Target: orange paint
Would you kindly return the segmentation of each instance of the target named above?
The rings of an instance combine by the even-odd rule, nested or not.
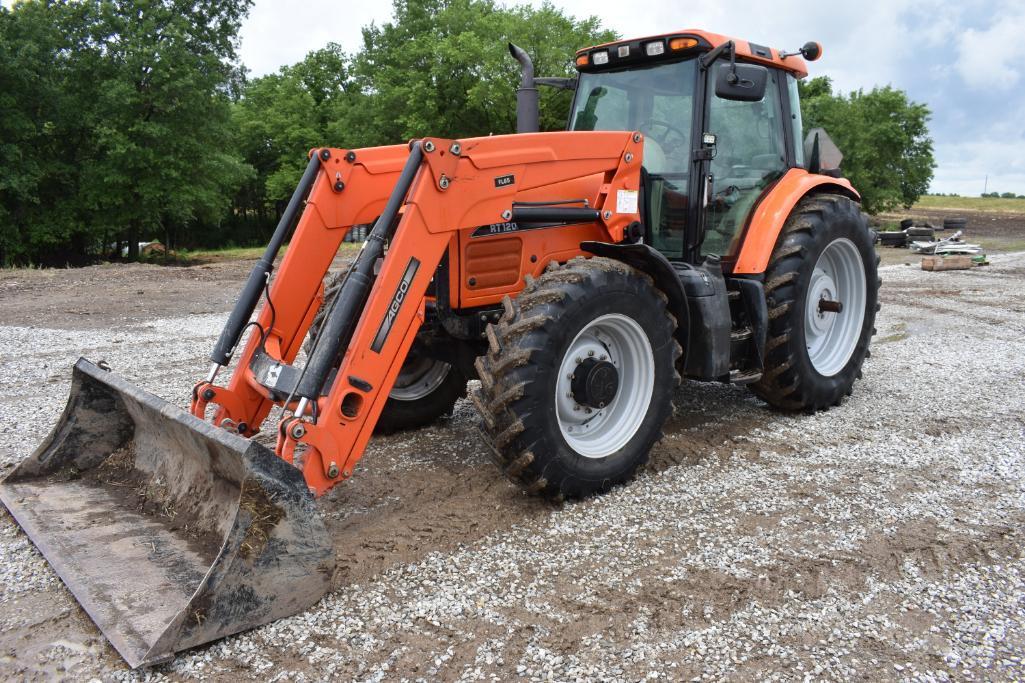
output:
[[[806,195],[813,190],[838,192],[860,200],[859,196],[848,180],[809,173],[805,170],[795,168],[788,171],[772,188],[767,195],[757,206],[751,216],[732,270],[732,274],[758,274],[764,272],[781,231],[794,206]]]

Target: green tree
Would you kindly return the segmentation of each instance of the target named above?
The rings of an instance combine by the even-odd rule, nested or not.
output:
[[[238,148],[257,174],[246,185],[238,202],[247,211],[264,216],[264,203],[287,201],[306,163],[306,153],[310,148],[328,143],[329,124],[345,92],[347,77],[347,60],[339,45],[329,44],[326,48],[309,53],[301,62],[281,69],[278,73],[261,77],[248,82],[239,99],[233,106],[232,117],[237,130]]]
[[[92,132],[97,155],[81,169],[83,200],[115,225],[124,226],[130,258],[138,257],[138,242],[142,237],[172,236],[172,229],[185,227],[194,221],[217,222],[224,214],[234,192],[250,171],[226,142],[231,138],[228,91],[237,76],[234,40],[251,0],[104,0],[95,4],[87,29],[86,59],[93,61],[96,123]]]
[[[900,207],[909,207],[927,190],[936,166],[928,126],[930,112],[926,105],[910,101],[905,92],[888,86],[867,91],[857,90],[846,95],[834,93],[829,78],[819,77],[800,84],[805,131],[817,127],[825,128],[844,155],[843,171],[861,194],[866,210],[876,213]]]
[[[78,59],[80,45],[71,29],[82,21],[85,6],[56,3],[28,2],[17,4],[11,9],[0,7],[0,264],[44,260],[74,260],[73,252],[89,243],[90,235],[85,214],[77,199],[79,162],[89,154],[87,128],[89,99],[81,96],[81,83],[87,79]]]
[[[574,49],[616,38],[613,32],[599,30],[597,18],[573,19],[547,2],[538,8],[523,5],[505,9],[491,0],[394,0],[394,21],[364,28],[362,49],[353,57],[349,95],[339,102],[334,123],[329,128],[332,143],[348,147],[398,143],[422,135],[460,137],[510,133],[515,131],[515,90],[519,81],[519,66],[508,54],[507,42],[519,44],[532,56],[538,76],[571,76]],[[542,92],[542,129],[563,128],[570,101],[568,93],[546,90]]]
[[[251,0],[27,0],[0,11],[0,260],[7,262],[80,260],[99,253],[110,240],[126,241],[134,258],[140,238],[167,237],[201,223],[212,224],[223,219],[235,190],[251,171],[230,146],[229,94],[241,76],[235,64],[235,36]]]

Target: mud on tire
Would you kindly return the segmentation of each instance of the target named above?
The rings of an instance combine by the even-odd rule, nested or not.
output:
[[[531,492],[553,499],[580,497],[605,490],[630,478],[647,457],[672,409],[671,393],[681,380],[674,367],[682,349],[672,336],[677,323],[665,307],[667,299],[648,276],[618,261],[598,257],[573,259],[564,266],[553,265],[536,280],[531,278],[516,299],[504,299],[504,314],[498,323],[487,328],[489,351],[475,362],[482,387],[471,396],[482,418],[482,427],[505,474]],[[626,442],[613,452],[603,453],[600,446],[584,455],[571,445],[587,451],[563,429],[581,426],[561,419],[558,402],[562,363],[580,362],[575,351],[585,332],[600,342],[604,321],[621,325],[637,340],[645,337],[651,355],[642,390],[630,394],[631,377],[619,362],[619,375],[623,382],[605,408],[593,407],[597,419],[601,410],[607,410],[607,420],[626,413],[615,402],[633,400],[641,420],[608,423],[627,425],[607,443]],[[610,337],[607,362],[630,356]]]
[[[769,314],[769,328],[763,377],[749,388],[769,404],[780,409],[811,412],[839,405],[843,397],[851,394],[855,380],[860,378],[874,328],[875,316],[879,308],[878,293],[881,281],[878,277],[878,259],[873,246],[873,235],[858,204],[847,197],[830,194],[818,194],[802,199],[790,215],[773,252],[765,277],[765,289]],[[806,314],[809,298],[809,290],[820,256],[838,240],[847,240],[857,252],[864,269],[864,315],[849,357],[836,372],[824,374],[818,371],[810,356],[806,331]]]

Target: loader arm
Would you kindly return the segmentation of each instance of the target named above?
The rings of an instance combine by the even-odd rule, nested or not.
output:
[[[567,198],[545,191],[581,178],[600,177],[595,196],[587,198],[596,238],[621,242],[628,226],[639,219],[636,198],[639,189],[642,137],[631,132],[572,132],[488,137],[456,141],[431,138],[413,142],[411,146],[328,151],[328,161],[322,164],[281,267],[266,293],[272,306],[264,305],[227,387],[203,381],[194,392],[192,413],[203,418],[210,403],[219,406],[213,422],[248,436],[255,433],[275,403],[294,412],[279,423],[276,454],[302,469],[308,486],[318,495],[350,476],[365,448],[424,317],[427,290],[437,268],[462,230],[509,221],[515,211],[531,211],[552,200],[551,213],[567,210],[556,205]],[[381,215],[358,258],[370,281],[359,306],[346,311],[332,309],[324,329],[332,328],[330,316],[351,315],[352,320],[335,320],[335,328],[351,331],[334,379],[318,396],[301,397],[294,386],[287,386],[287,397],[270,391],[252,367],[278,363],[279,372],[310,384],[309,366],[317,364],[316,351],[304,370],[291,367],[323,296],[322,280],[347,230]],[[375,233],[381,244],[388,243],[375,276]],[[529,196],[531,209],[517,209],[516,201]],[[389,205],[396,207],[395,221],[386,220]]]

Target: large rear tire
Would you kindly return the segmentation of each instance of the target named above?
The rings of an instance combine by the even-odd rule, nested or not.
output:
[[[467,378],[458,368],[443,361],[430,358],[421,352],[420,345],[415,342],[405,360],[375,427],[375,434],[388,434],[405,430],[417,429],[428,425],[445,415],[450,415],[457,400],[466,394]],[[304,348],[309,353],[331,304],[340,290],[347,273],[343,272],[328,276],[323,302],[312,322]]]
[[[587,496],[627,481],[646,460],[671,410],[671,393],[680,380],[674,366],[682,351],[673,336],[676,323],[665,307],[667,299],[648,276],[618,261],[598,257],[574,259],[564,266],[556,266],[528,284],[515,300],[504,300],[505,312],[498,324],[487,327],[489,352],[476,361],[482,387],[472,397],[505,474],[531,491],[552,499]]]
[[[749,388],[773,407],[811,412],[839,405],[844,396],[850,395],[868,354],[878,305],[878,263],[867,219],[856,202],[839,195],[820,194],[804,198],[790,215],[772,255],[764,281],[769,313],[769,329],[763,377]]]

